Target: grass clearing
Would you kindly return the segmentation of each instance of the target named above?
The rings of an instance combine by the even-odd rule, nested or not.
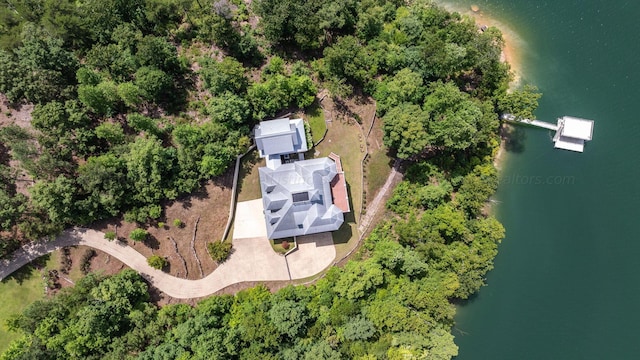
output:
[[[254,151],[246,155],[242,162],[239,174],[238,193],[237,200],[238,202],[258,199],[262,197],[259,178],[258,167],[265,167],[265,159],[260,158],[257,151]]]
[[[366,196],[367,202],[372,201],[378,191],[385,183],[392,167],[393,161],[387,154],[387,148],[382,148],[375,151],[369,156],[365,171],[366,173]]]
[[[30,304],[37,300],[45,299],[44,288],[45,284],[42,278],[42,273],[51,269],[57,269],[59,264],[59,257],[50,255],[46,255],[35,261],[44,263],[44,270],[38,270],[34,265],[30,264],[25,266],[0,282],[0,315],[0,353],[4,352],[12,341],[22,336],[17,333],[9,332],[6,325],[6,321],[12,316],[20,313]]]
[[[318,142],[323,136],[327,128],[324,113],[318,102],[314,102],[306,111],[303,116],[308,122],[311,128],[312,136],[314,144]]]
[[[336,259],[339,259],[351,250],[358,240],[359,236],[357,228],[357,220],[359,219],[362,202],[362,179],[361,162],[364,155],[364,145],[361,131],[358,125],[354,121],[349,122],[342,120],[330,122],[328,128],[328,132],[324,141],[315,148],[314,157],[324,157],[333,152],[340,156],[347,183],[351,212],[345,214],[345,222],[338,231],[333,232],[333,237],[336,248]]]

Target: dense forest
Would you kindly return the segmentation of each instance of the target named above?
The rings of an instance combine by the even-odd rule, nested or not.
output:
[[[498,114],[506,111],[525,117],[535,109],[539,95],[531,86],[508,93],[509,66],[499,60],[503,41],[498,28],[480,30],[473,20],[446,11],[428,1],[374,0],[253,0],[14,0],[5,2],[0,10],[0,92],[13,107],[35,103],[30,129],[13,125],[0,128],[0,235],[0,254],[6,255],[23,242],[58,233],[62,228],[117,216],[144,224],[162,217],[161,202],[195,191],[205,180],[223,173],[237,155],[249,148],[251,125],[289,109],[305,108],[314,102],[318,89],[327,88],[335,99],[372,95],[384,125],[384,142],[406,165],[405,179],[395,190],[387,205],[391,215],[370,234],[355,257],[342,268],[333,268],[312,286],[287,287],[273,294],[261,286],[230,296],[213,296],[194,306],[169,304],[160,309],[150,303],[146,283],[131,270],[106,278],[92,274],[52,299],[36,302],[7,324],[22,335],[0,359],[236,359],[408,359],[449,359],[458,352],[451,332],[456,302],[466,299],[482,286],[505,230],[485,209],[486,200],[496,191],[498,176],[492,162],[500,143]],[[24,175],[33,180],[28,196],[16,191],[16,179]]]

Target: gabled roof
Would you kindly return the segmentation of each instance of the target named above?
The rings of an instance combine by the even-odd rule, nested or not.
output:
[[[303,119],[297,119],[283,118],[274,120],[260,122],[254,129],[254,137],[261,157],[265,157],[272,155],[289,154],[299,152],[303,152],[308,150]]]
[[[268,238],[273,239],[303,235],[336,230],[344,223],[343,211],[332,203],[331,182],[337,174],[336,163],[328,158],[320,158],[284,164],[274,169],[263,167],[259,168],[259,174]]]

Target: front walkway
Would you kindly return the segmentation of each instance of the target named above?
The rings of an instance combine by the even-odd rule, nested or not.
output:
[[[305,278],[316,274],[332,264],[335,257],[335,250],[329,233],[316,244],[304,239],[299,244],[298,250],[289,255],[289,266],[286,258],[275,253],[266,237],[259,236],[233,239],[233,251],[228,260],[222,264],[213,272],[204,278],[196,280],[178,278],[149,266],[145,257],[123,242],[106,240],[102,232],[89,229],[73,228],[65,232],[53,241],[29,244],[16,251],[11,259],[0,260],[0,280],[37,258],[62,247],[81,245],[93,247],[115,257],[138,272],[154,286],[171,297],[182,299],[197,298],[207,296],[235,283],[251,281],[278,281]],[[253,235],[264,230],[264,224],[254,218],[255,222],[236,222],[233,233],[240,236]],[[251,214],[261,213],[262,202],[254,203],[254,201],[238,204],[236,219],[249,219]],[[235,229],[242,229],[238,234]]]

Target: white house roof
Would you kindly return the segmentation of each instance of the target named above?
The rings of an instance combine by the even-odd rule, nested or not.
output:
[[[344,221],[343,212],[333,203],[330,183],[337,174],[336,163],[328,158],[320,158],[283,164],[274,169],[263,167],[259,168],[260,183],[268,238],[275,239],[338,230]]]
[[[271,155],[281,155],[307,151],[308,149],[306,141],[306,136],[304,127],[304,123],[302,119],[294,119],[285,118],[260,122],[254,129],[254,135],[257,147],[261,157],[267,157]]]
[[[561,134],[562,137],[572,138],[584,140],[591,140],[592,136],[594,123],[592,120],[588,120],[569,116],[564,116],[559,120],[564,124],[561,128],[562,133]]]
[[[279,119],[261,122],[259,126],[260,132],[263,135],[271,135],[276,134],[289,133],[291,130],[289,118],[283,118]]]

